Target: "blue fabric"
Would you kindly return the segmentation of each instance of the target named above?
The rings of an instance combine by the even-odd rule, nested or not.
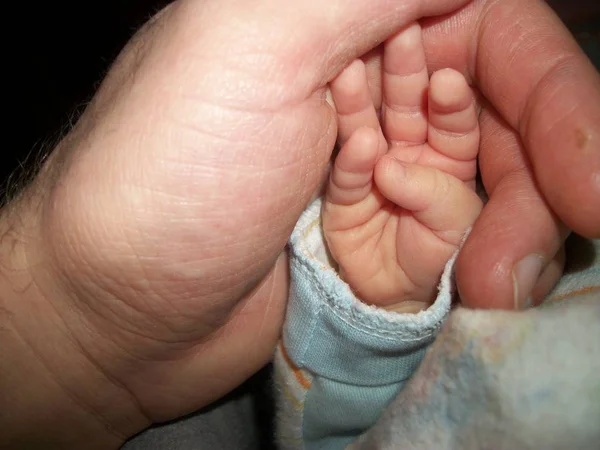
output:
[[[305,399],[302,423],[305,449],[341,449],[375,423],[386,406],[395,398],[403,384],[414,372],[423,358],[427,348],[433,341],[450,309],[453,284],[451,278],[454,257],[446,267],[437,300],[428,310],[415,314],[400,314],[367,306],[357,299],[350,288],[338,275],[328,257],[320,223],[321,200],[317,200],[303,214],[290,240],[291,260],[291,281],[290,298],[283,335],[283,341],[289,356],[298,368],[309,371],[315,377]]]
[[[304,413],[304,443],[307,450],[343,448],[351,442],[364,430],[376,422],[382,412],[382,405],[386,405],[397,396],[404,383],[395,383],[379,386],[364,386],[345,384],[322,377],[318,377],[313,382],[312,386],[307,395]]]

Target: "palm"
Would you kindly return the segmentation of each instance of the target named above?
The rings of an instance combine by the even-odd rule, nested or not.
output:
[[[364,286],[368,293],[366,298],[376,298],[379,303],[385,305],[394,304],[399,297],[406,301],[428,301],[435,297],[436,287],[444,265],[456,249],[460,242],[460,235],[446,236],[438,234],[418,219],[412,211],[402,208],[384,197],[373,182],[371,191],[364,201],[351,206],[344,206],[344,211],[335,211],[336,206],[330,207],[330,214],[340,214],[345,225],[334,230],[330,229],[326,232],[329,247],[334,249],[334,255],[338,261],[347,261],[342,267],[343,278],[352,286]],[[360,298],[362,289],[355,289]]]

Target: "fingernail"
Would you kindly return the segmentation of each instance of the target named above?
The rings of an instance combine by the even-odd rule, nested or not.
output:
[[[540,254],[530,254],[514,265],[512,273],[513,283],[514,307],[517,310],[522,310],[530,307],[532,302],[530,295],[542,271],[544,259]]]
[[[336,111],[336,108],[331,91],[329,87],[326,90],[326,95],[325,99],[327,103],[331,106],[334,111]]]

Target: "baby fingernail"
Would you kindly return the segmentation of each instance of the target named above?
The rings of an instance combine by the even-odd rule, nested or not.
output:
[[[515,264],[512,273],[513,284],[514,306],[515,310],[522,310],[531,306],[531,299],[530,295],[542,271],[544,259],[540,254],[530,254]]]

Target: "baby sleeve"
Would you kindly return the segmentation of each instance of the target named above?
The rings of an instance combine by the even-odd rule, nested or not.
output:
[[[393,400],[420,363],[427,348],[433,341],[450,311],[453,295],[453,266],[456,255],[447,263],[439,285],[439,293],[433,305],[426,310],[415,314],[401,314],[369,306],[359,301],[350,288],[337,274],[334,263],[327,252],[320,219],[321,203],[320,198],[309,206],[298,222],[289,242],[291,283],[288,307],[281,340],[275,354],[275,379],[278,412],[276,428],[277,440],[280,449],[341,449],[375,423],[386,406]]]

